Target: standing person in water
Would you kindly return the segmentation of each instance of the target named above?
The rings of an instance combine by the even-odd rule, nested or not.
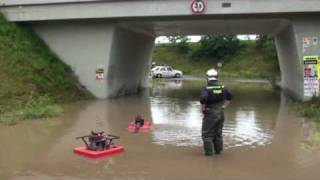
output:
[[[223,150],[223,142],[222,131],[224,123],[224,110],[229,104],[233,97],[231,93],[221,84],[219,83],[218,78],[218,73],[215,69],[211,69],[207,71],[207,86],[201,92],[200,98],[201,108],[203,115],[204,115],[202,123],[202,133],[203,145],[204,151],[206,156],[213,156],[213,150],[217,154],[221,154]]]

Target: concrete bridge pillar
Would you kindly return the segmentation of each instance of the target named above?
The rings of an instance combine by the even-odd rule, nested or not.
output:
[[[98,98],[103,98],[138,92],[139,89],[146,87],[147,78],[155,37],[139,32],[120,27],[115,24],[103,22],[85,22],[81,21],[67,22],[51,22],[32,23],[31,26],[35,31],[46,43],[55,54],[64,62],[71,67],[81,84],[85,86],[92,94]]]
[[[307,92],[306,87],[310,87],[310,82],[311,81],[307,82],[304,77],[304,67],[305,69],[304,60],[304,56],[320,56],[320,21],[316,19],[308,18],[294,19],[290,19],[289,26],[279,33],[276,37],[276,43],[280,66],[281,71],[282,89],[290,95],[301,100],[306,101],[311,99],[312,95]],[[319,89],[318,81],[314,86],[312,91],[316,91],[316,89]],[[313,95],[318,95],[318,93],[314,92]]]

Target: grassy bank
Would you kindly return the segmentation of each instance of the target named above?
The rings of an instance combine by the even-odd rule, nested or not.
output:
[[[306,102],[300,102],[294,103],[294,106],[297,111],[300,112],[301,115],[316,122],[320,123],[320,98],[318,97],[319,98],[315,98],[310,101]]]
[[[0,15],[0,103],[0,122],[6,124],[14,124],[18,121],[33,118],[42,118],[59,114],[63,111],[61,104],[89,97],[88,93],[82,91],[78,88],[76,79],[72,74],[71,69],[60,61],[36,35],[27,27],[23,27],[6,21],[4,17]]]
[[[217,62],[224,62],[222,67],[220,70],[220,75],[224,77],[240,78],[274,78],[279,77],[279,69],[278,64],[265,53],[260,49],[256,47],[255,41],[242,41],[240,50],[234,55],[230,56],[223,59],[200,59],[196,60],[192,59],[188,52],[183,53],[174,48],[169,45],[164,44],[156,45],[153,56],[153,61],[157,64],[164,64],[173,66],[176,69],[182,70],[186,74],[199,76],[203,76],[207,69],[211,68],[216,66]],[[191,50],[196,46],[196,44],[192,44],[194,45],[190,45]]]

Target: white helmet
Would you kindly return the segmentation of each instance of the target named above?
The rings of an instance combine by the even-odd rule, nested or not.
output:
[[[207,76],[207,80],[210,80],[208,81],[213,80],[217,80],[218,74],[218,73],[215,69],[212,69],[208,70],[206,74]]]

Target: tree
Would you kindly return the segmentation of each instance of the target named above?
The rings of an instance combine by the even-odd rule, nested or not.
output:
[[[186,42],[190,39],[186,36],[167,36],[168,39],[171,44],[175,44],[183,42],[181,43]]]
[[[239,38],[238,40],[236,36],[226,35],[228,36],[218,35],[205,35],[207,36],[203,36],[199,42],[199,47],[195,49],[195,50],[192,54],[192,58],[195,59],[204,58],[208,58],[221,59],[227,56],[229,56],[235,54],[240,48],[240,43]]]
[[[188,45],[189,38],[186,36],[167,36],[168,40],[169,40],[170,44],[173,48],[176,48],[179,52],[186,53],[189,51],[189,43]]]
[[[274,38],[270,36],[266,35],[259,35],[256,43],[256,47],[262,50],[268,57],[269,58],[274,61],[274,62],[278,64],[278,60],[276,48]]]

